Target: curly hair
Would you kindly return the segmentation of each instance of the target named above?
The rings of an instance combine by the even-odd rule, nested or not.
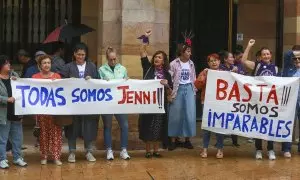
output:
[[[163,56],[163,60],[164,62],[163,67],[165,71],[168,71],[170,67],[169,60],[167,55],[164,51],[158,50],[160,51],[156,51],[152,57],[151,61],[151,65],[154,66],[154,59],[157,55],[161,54]]]
[[[52,62],[52,57],[48,55],[41,55],[36,58],[38,67],[40,68],[41,65],[43,60],[48,59],[50,59]]]

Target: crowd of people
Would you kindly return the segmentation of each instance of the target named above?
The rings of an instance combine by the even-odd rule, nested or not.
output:
[[[151,34],[151,29],[145,33],[141,47],[141,64],[144,80],[158,79],[165,88],[165,114],[140,114],[139,119],[139,138],[145,142],[145,158],[161,158],[159,151],[160,146],[171,151],[179,147],[190,149],[194,148],[189,138],[196,136],[196,92],[201,90],[201,103],[204,104],[208,69],[220,71],[228,71],[244,75],[255,76],[273,76],[300,77],[300,48],[296,46],[285,54],[283,73],[279,72],[277,66],[273,63],[271,50],[267,48],[262,48],[256,53],[257,57],[254,61],[248,60],[248,55],[256,40],[250,40],[244,52],[240,50],[234,53],[223,51],[206,56],[208,67],[196,77],[195,66],[191,59],[192,51],[191,37],[185,37],[184,43],[178,45],[177,58],[170,63],[167,54],[160,50],[156,51],[149,61],[147,48],[149,44],[149,38]],[[21,152],[23,139],[22,116],[14,115],[14,98],[12,94],[11,81],[22,78],[50,79],[54,80],[64,78],[103,79],[109,81],[115,79],[128,79],[127,69],[118,61],[116,49],[109,47],[106,51],[107,63],[103,64],[98,70],[96,66],[89,58],[87,46],[83,43],[78,43],[74,48],[72,61],[66,64],[63,58],[63,48],[59,45],[50,56],[42,51],[36,51],[35,58],[31,59],[28,53],[22,49],[18,53],[18,59],[23,65],[21,77],[11,69],[9,58],[4,55],[0,56],[0,153],[0,168],[5,169],[10,167],[6,156],[7,146],[11,146],[13,158],[13,163],[19,166],[27,166]],[[93,154],[93,141],[97,138],[99,115],[80,115],[72,116],[72,123],[63,127],[56,123],[57,117],[52,115],[36,115],[39,132],[35,134],[40,147],[41,165],[46,165],[50,159],[57,165],[61,165],[62,141],[63,130],[68,141],[69,152],[68,163],[76,163],[76,139],[81,137],[84,141],[85,154],[87,161],[92,162],[97,161]],[[120,125],[120,158],[126,160],[131,158],[127,152],[128,134],[128,114],[106,114],[101,116],[104,127],[104,140],[106,148],[107,160],[114,160],[114,154],[112,147],[112,136],[111,132],[113,115]],[[207,158],[211,131],[203,130],[203,149],[201,153],[201,158]],[[216,158],[223,158],[224,135],[216,133],[216,146],[217,150]],[[256,159],[262,159],[262,139],[255,139]],[[291,158],[291,142],[282,143],[282,150],[286,158]],[[276,159],[273,142],[268,141],[268,156],[271,161]],[[237,136],[232,135],[233,146],[239,146]],[[299,105],[300,93],[297,103],[296,118],[300,118]]]

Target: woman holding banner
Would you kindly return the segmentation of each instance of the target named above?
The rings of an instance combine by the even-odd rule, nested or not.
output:
[[[202,107],[204,107],[205,93],[206,88],[207,76],[208,69],[204,69],[198,76],[195,82],[195,84],[196,88],[201,89],[201,99]],[[207,61],[209,68],[209,69],[216,70],[220,70],[220,59],[218,55],[219,54],[212,54],[207,57]],[[201,157],[204,158],[208,157],[207,156],[207,151],[210,139],[210,136],[211,132],[206,130],[203,130],[203,152],[201,153]],[[216,156],[218,159],[223,158],[223,149],[224,143],[223,145],[224,135],[222,134],[216,133],[216,137],[217,141],[216,146],[218,150]]]
[[[170,103],[168,127],[168,134],[171,138],[171,142],[169,146],[169,150],[171,151],[175,149],[176,145],[175,141],[176,137],[185,137],[184,148],[193,149],[193,146],[190,141],[190,137],[196,136],[196,101],[195,97],[197,89],[195,88],[194,83],[196,79],[194,63],[190,60],[191,54],[191,49],[192,43],[190,37],[185,36],[185,43],[178,45],[177,58],[170,63],[170,72],[172,79],[173,84],[172,97],[172,103]]]
[[[260,53],[260,58],[259,56],[260,61],[256,61],[256,62],[248,60],[248,55],[251,49],[255,43],[255,40],[251,39],[248,43],[248,45],[242,57],[242,62],[246,68],[252,70],[252,74],[255,76],[277,76],[278,72],[278,70],[277,66],[272,63],[272,54],[269,48],[261,48]],[[256,155],[256,159],[262,159],[262,139],[255,139]],[[273,141],[268,141],[268,147],[267,145],[269,159],[271,160],[275,160],[276,158],[273,145]]]
[[[156,51],[152,57],[150,62],[147,56],[147,50],[148,42],[147,41],[142,44],[141,53],[141,61],[143,72],[143,80],[157,79],[161,79],[161,84],[165,86],[165,95],[164,106],[166,113],[164,114],[139,114],[139,138],[146,143],[146,152],[145,157],[149,158],[153,157],[158,158],[162,157],[158,151],[160,142],[164,142],[167,146],[168,138],[167,132],[168,130],[168,100],[167,96],[171,94],[172,90],[171,91],[172,82],[171,77],[169,73],[169,62],[166,53],[163,51]],[[147,39],[151,34],[151,31],[147,31],[145,35]],[[151,153],[151,146],[153,146],[153,153]]]
[[[125,160],[129,160],[130,158],[127,151],[128,137],[128,115],[126,114],[105,114],[107,115],[102,115],[102,118],[104,126],[104,138],[107,151],[107,160],[113,160],[114,158],[113,152],[112,149],[112,137],[111,133],[112,125],[112,119],[114,115],[116,119],[117,120],[121,130],[121,138],[120,136],[121,144],[121,148],[120,157]],[[116,55],[116,51],[114,48],[110,47],[106,50],[106,57],[108,62],[99,68],[98,73],[99,71],[100,78],[108,81],[114,79],[127,79],[128,77],[126,68],[119,63],[118,63]]]
[[[243,74],[244,73],[241,68],[243,66],[235,66],[235,61],[234,57],[232,53],[227,51],[220,51],[219,53],[220,59],[222,63],[220,66],[220,70],[234,72],[239,74]],[[231,139],[232,139],[233,146],[237,147],[241,146],[238,143],[238,136],[236,135],[231,135]]]
[[[72,163],[76,162],[75,156],[76,146],[76,139],[79,137],[83,138],[84,142],[84,146],[86,150],[86,159],[91,162],[97,161],[96,160],[92,153],[93,148],[92,143],[97,137],[99,115],[77,115],[74,116],[72,125],[65,127],[65,133],[68,140],[69,149],[70,153],[68,158],[68,162]],[[64,78],[83,78],[87,80],[92,78],[97,80],[98,76],[97,68],[94,63],[88,60],[88,50],[87,46],[83,43],[79,43],[75,45],[73,53],[73,61],[65,65],[61,73]]]
[[[53,159],[55,164],[59,166],[63,164],[60,160],[62,147],[62,129],[59,125],[54,124],[52,115],[37,115],[37,119],[40,127],[40,142],[41,162],[42,166],[47,164],[48,156],[51,156],[51,159]],[[54,80],[57,79],[61,79],[61,76],[59,74],[51,72],[51,63],[52,59],[50,56],[46,55],[42,55],[37,58],[37,65],[40,70],[40,72],[36,74],[33,75],[32,78],[41,79],[50,79]]]
[[[10,64],[7,56],[3,55],[0,55],[0,168],[5,169],[9,168],[6,152],[6,145],[9,138],[12,145],[13,163],[16,165],[23,167],[27,166],[27,164],[22,157],[22,153],[21,151],[23,140],[22,117],[15,115],[14,110],[14,106],[15,98],[12,96],[11,79],[16,79],[18,76],[18,74],[10,69]]]

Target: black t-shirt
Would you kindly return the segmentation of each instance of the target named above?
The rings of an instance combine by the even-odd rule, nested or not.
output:
[[[8,101],[7,106],[7,119],[10,121],[19,121],[20,119],[21,118],[17,118],[19,117],[15,115],[14,103],[9,103]],[[12,97],[11,81],[10,79],[1,79],[5,86],[7,90],[8,96],[8,97]]]

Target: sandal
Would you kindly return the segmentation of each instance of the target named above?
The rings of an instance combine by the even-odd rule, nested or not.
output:
[[[203,152],[200,154],[202,158],[207,158],[207,152]]]
[[[148,158],[152,158],[152,154],[150,152],[146,152],[145,157]]]
[[[161,158],[163,156],[161,154],[157,152],[153,152],[153,157],[157,158]]]
[[[223,152],[222,151],[218,151],[217,155],[216,153],[216,158],[218,159],[222,159],[223,157]]]

